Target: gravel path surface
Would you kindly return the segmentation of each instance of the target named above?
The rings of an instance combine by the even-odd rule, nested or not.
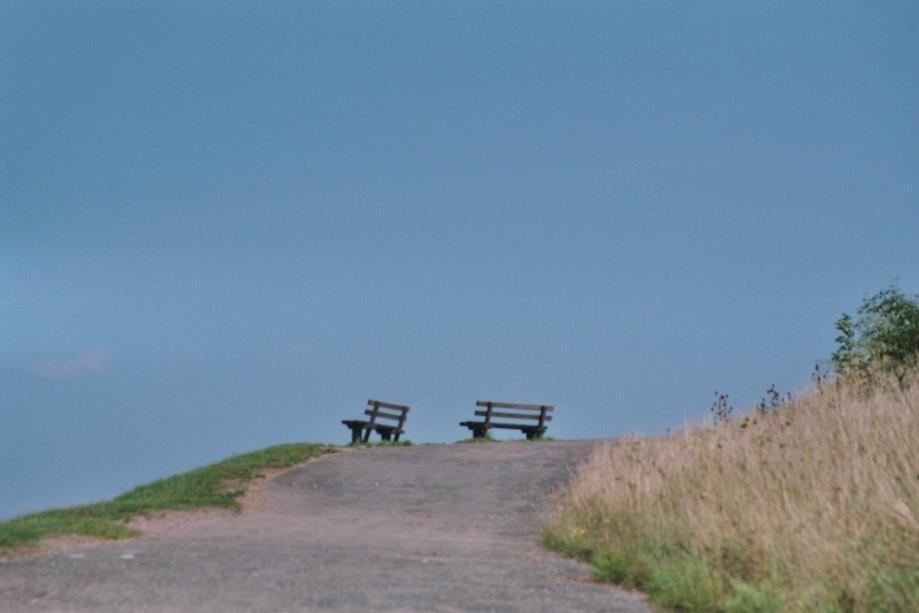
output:
[[[224,512],[182,514],[166,518],[167,527],[132,541],[98,544],[0,563],[0,610],[171,611],[397,610],[410,611],[647,611],[639,596],[589,582],[589,568],[538,548],[536,544],[548,494],[557,488],[590,450],[591,442],[570,442],[440,445],[356,450],[322,458],[283,474],[265,486],[252,508],[241,514]]]

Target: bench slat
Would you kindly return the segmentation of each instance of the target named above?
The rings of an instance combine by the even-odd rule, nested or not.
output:
[[[554,407],[551,405],[527,404],[517,403],[495,402],[489,401],[477,401],[475,406],[486,407],[490,404],[494,408],[522,409],[525,410],[534,410],[539,411],[544,408],[548,412],[554,411]]]
[[[368,405],[377,405],[382,408],[395,409],[404,412],[409,412],[410,407],[406,405],[401,405],[372,399],[367,402]]]
[[[491,422],[490,427],[498,428],[511,429],[517,429],[523,431],[531,429],[535,430],[540,427],[533,424],[533,426],[517,424],[497,422]]]
[[[378,418],[384,418],[396,420],[398,421],[403,419],[403,415],[392,414],[381,411],[375,411],[370,409],[364,410],[364,414],[370,416],[374,416],[374,415]]]
[[[533,420],[539,421],[541,415],[520,414],[492,411],[491,414],[492,417],[502,417],[518,419]],[[484,417],[488,415],[488,411],[477,411],[474,412],[475,415]],[[551,421],[552,417],[547,415],[544,419],[544,421]]]

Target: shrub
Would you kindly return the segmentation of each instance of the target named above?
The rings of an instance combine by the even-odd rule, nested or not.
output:
[[[836,323],[836,327],[840,334],[836,339],[838,346],[830,357],[836,374],[871,384],[875,384],[878,374],[895,376],[901,385],[908,372],[919,364],[919,296],[909,297],[893,285],[864,300],[854,317],[844,313]]]

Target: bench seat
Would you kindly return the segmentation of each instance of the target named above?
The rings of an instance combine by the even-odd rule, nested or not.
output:
[[[375,431],[379,433],[383,441],[390,441],[395,433],[397,442],[399,435],[404,434],[404,430],[398,427],[375,423],[363,420],[342,420],[342,423],[352,430],[352,444],[363,441],[367,443],[370,431]],[[367,431],[363,435],[362,440],[362,431]]]

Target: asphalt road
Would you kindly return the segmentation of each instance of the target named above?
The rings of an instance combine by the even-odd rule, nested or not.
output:
[[[324,457],[281,475],[264,486],[249,509],[242,513],[224,512],[181,514],[151,524],[148,536],[130,541],[84,544],[75,548],[0,563],[0,610],[167,611],[399,610],[404,611],[647,611],[639,596],[589,582],[588,567],[543,550],[536,544],[548,497],[590,450],[589,441],[467,445],[424,445],[406,448],[364,449]]]

